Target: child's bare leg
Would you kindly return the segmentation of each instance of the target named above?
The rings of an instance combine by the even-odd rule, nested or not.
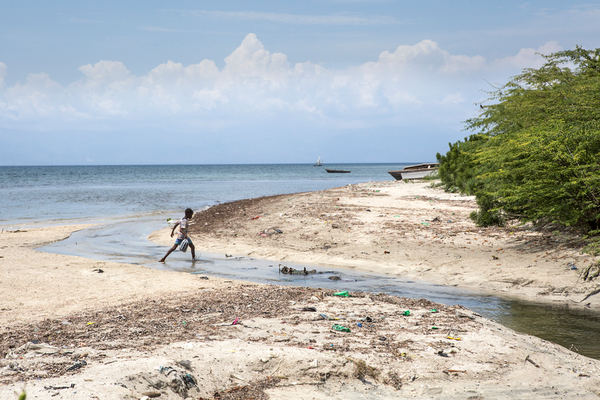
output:
[[[189,246],[191,251],[192,259],[193,260],[195,260],[196,256],[195,255],[195,247],[192,242]]]
[[[173,245],[168,251],[166,254],[159,262],[165,262],[166,258],[177,248],[177,245]]]

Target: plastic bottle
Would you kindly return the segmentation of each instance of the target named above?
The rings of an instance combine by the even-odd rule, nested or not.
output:
[[[337,331],[344,332],[351,332],[349,328],[336,324],[332,326],[332,328]]]
[[[350,296],[348,291],[343,291],[335,293],[332,295],[337,296],[344,297],[348,297]]]

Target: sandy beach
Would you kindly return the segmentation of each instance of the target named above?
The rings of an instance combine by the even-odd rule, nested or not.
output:
[[[323,191],[261,198],[219,205],[196,215],[192,229],[201,248],[213,252],[347,268],[390,274],[529,300],[599,308],[600,304],[596,280],[583,281],[580,273],[600,259],[583,253],[581,239],[567,232],[555,230],[533,230],[530,225],[501,228],[478,228],[468,217],[477,207],[474,198],[444,192],[428,183],[385,182],[359,184]],[[150,238],[166,245],[171,242],[166,228]],[[276,228],[284,233],[278,233],[271,228]]]
[[[459,306],[450,306],[381,294],[349,293],[347,298],[325,289],[275,286],[150,269],[144,266],[95,261],[78,257],[38,252],[34,248],[66,238],[84,225],[5,231],[0,235],[0,399],[15,399],[24,387],[29,398],[48,399],[214,399],[279,399],[454,398],[463,399],[510,398],[596,398],[600,395],[599,362],[533,336],[517,333]],[[197,250],[357,269],[397,275],[508,296],[597,308],[596,281],[584,282],[578,273],[598,259],[580,253],[580,244],[569,233],[536,231],[526,226],[478,229],[467,217],[476,207],[473,199],[445,193],[424,183],[381,182],[355,185],[323,191],[245,200],[219,205],[195,215],[192,234]],[[153,233],[149,239],[168,246],[172,244],[169,227]]]

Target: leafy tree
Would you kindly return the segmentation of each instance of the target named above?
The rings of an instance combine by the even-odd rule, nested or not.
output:
[[[450,151],[444,156],[437,155],[441,163],[440,175],[447,189],[476,194],[480,210],[473,215],[479,225],[500,224],[507,218],[526,221],[559,223],[568,226],[578,226],[600,234],[600,49],[586,50],[578,46],[574,50],[562,51],[545,57],[547,62],[539,69],[527,69],[504,85],[488,93],[493,104],[486,106],[480,116],[466,121],[466,129],[478,132],[476,141],[467,147],[467,140],[450,145]]]

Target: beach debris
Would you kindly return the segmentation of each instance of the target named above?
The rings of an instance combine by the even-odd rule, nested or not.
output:
[[[349,328],[343,326],[338,324],[334,324],[332,327],[333,330],[341,332],[351,332]]]
[[[71,389],[75,387],[75,385],[76,384],[72,383],[68,386],[44,386],[44,389],[49,390],[56,390]]]
[[[190,371],[194,370],[193,369],[191,365],[191,361],[187,360],[179,360],[181,361],[177,361],[177,364],[181,366]]]
[[[410,316],[411,315],[410,310],[407,310],[403,312],[402,315],[406,316]]]
[[[169,386],[177,393],[186,399],[188,396],[188,390],[192,388],[197,386],[197,382],[194,376],[188,373],[181,373],[173,368],[171,367],[167,367],[159,366],[157,369],[159,372],[172,379]]]
[[[298,310],[302,311],[315,312],[317,311],[316,307],[308,306],[301,308]]]
[[[67,371],[71,371],[79,369],[88,364],[87,363],[85,360],[80,360],[65,370]]]
[[[447,336],[447,339],[456,340],[456,341],[460,341],[463,339],[459,337]]]
[[[436,309],[432,309],[428,312],[432,313],[436,313],[439,311]]]
[[[444,357],[449,357],[449,355],[442,350],[441,350],[437,352],[438,355]]]
[[[286,265],[279,264],[279,273],[281,273],[291,275],[302,275],[315,274],[317,273],[316,269],[312,270],[307,270],[305,266],[303,270],[295,269],[294,268],[285,266]]]
[[[333,296],[344,297],[350,297],[350,295],[348,291],[343,291],[339,292],[333,293]]]
[[[362,328],[362,323],[356,323],[357,326]]]
[[[264,237],[270,237],[271,235],[278,234],[283,234],[283,231],[277,228],[271,227],[269,227],[264,230],[257,233],[257,235]]]
[[[230,324],[232,325],[234,325],[238,324],[239,320],[239,318],[237,318]]]
[[[331,276],[329,277],[328,278],[328,279],[334,281],[338,281],[342,279],[338,276]]]
[[[527,355],[527,357],[525,359],[526,362],[529,362],[537,368],[539,368],[541,367],[530,358],[530,355]]]
[[[153,392],[144,392],[143,391],[142,396],[145,396],[149,398],[156,398],[161,396],[161,393],[156,391],[151,391]]]
[[[103,270],[98,268],[99,269],[95,269],[91,272],[96,272],[101,273],[105,272]]]
[[[260,218],[260,215],[258,215],[256,216],[249,219],[251,220],[255,220]]]
[[[360,380],[364,383],[366,382],[365,378],[370,376],[377,382],[379,371],[374,367],[367,365],[365,361],[361,360],[355,360],[349,359],[349,361],[353,362],[355,366],[354,377]]]

